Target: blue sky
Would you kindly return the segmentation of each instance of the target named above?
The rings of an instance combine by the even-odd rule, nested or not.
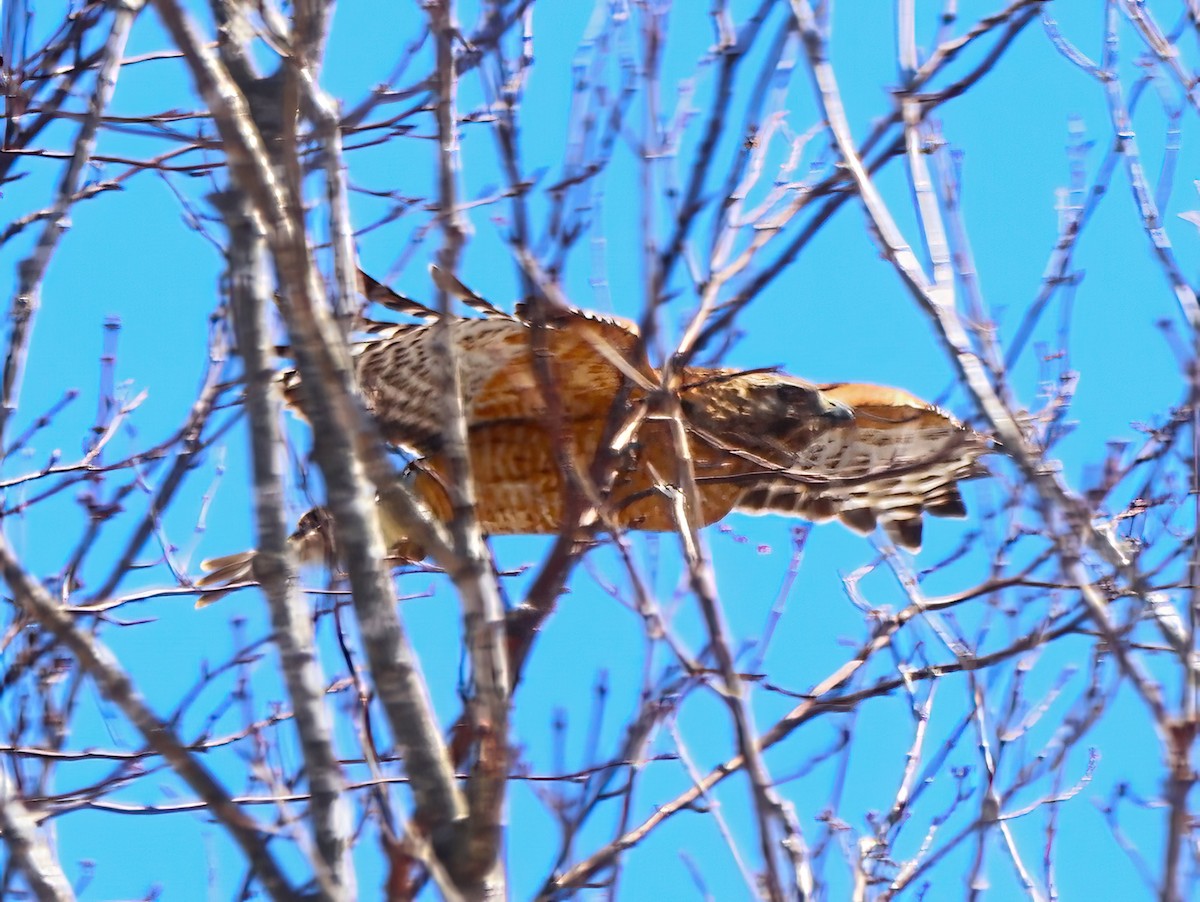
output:
[[[116,380],[126,398],[149,392],[103,455],[112,461],[164,440],[185,418],[205,368],[209,318],[219,304],[220,254],[187,221],[225,176],[141,173],[117,191],[78,205],[49,273],[13,434],[18,434],[71,387],[81,396],[4,466],[4,479],[39,469],[54,451],[73,461],[95,416],[104,322],[120,319]],[[983,81],[936,112],[961,172],[964,214],[982,290],[1003,342],[1011,340],[1042,279],[1057,234],[1059,193],[1070,182],[1072,127],[1089,143],[1078,159],[1090,184],[1113,140],[1102,86],[1058,53],[1035,19]],[[1060,323],[1069,322],[1069,357],[1045,361],[1031,343],[1012,374],[1015,397],[1030,411],[1044,405],[1044,381],[1070,369],[1078,379],[1068,418],[1074,427],[1051,453],[1076,490],[1094,481],[1110,440],[1140,440],[1133,423],[1160,424],[1185,387],[1158,320],[1186,332],[1174,298],[1152,258],[1121,166],[1076,252],[1080,282],[1069,305],[1057,298],[1034,338],[1057,352]],[[730,366],[776,365],[817,381],[867,381],[899,385],[974,419],[943,349],[868,235],[860,205],[848,202],[737,321],[743,336],[723,359]],[[646,643],[642,620],[603,590],[610,580],[628,598],[628,583],[611,548],[590,554],[540,638],[516,700],[513,740],[532,774],[575,770],[615,756],[643,686]],[[807,724],[767,755],[773,775],[794,773],[849,731],[851,747],[783,785],[812,846],[831,843],[820,872],[836,899],[851,885],[842,850],[868,828],[867,811],[888,811],[902,772],[915,721],[903,692]],[[1056,879],[1062,898],[1136,897],[1147,892],[1099,813],[1097,804],[1125,782],[1136,797],[1155,798],[1162,775],[1153,724],[1106,663],[1096,673],[1107,711],[1060,768],[1017,796],[1008,810],[1073,785],[1089,771],[1089,747],[1100,751],[1087,787],[1058,807]],[[201,813],[142,816],[79,811],[56,820],[60,856],[70,877],[84,858],[97,861],[87,898],[130,898],[160,883],[170,899],[227,898],[244,879],[231,845]],[[868,625],[842,580],[878,557],[870,542],[832,525],[813,528],[762,668],[774,685],[802,694],[852,656]],[[186,596],[159,598],[121,610],[135,625],[101,629],[157,710],[169,715],[202,672],[267,631],[258,594],[246,592],[198,614]],[[574,303],[637,318],[644,302],[636,144],[646,110],[639,96],[608,170],[596,182],[588,231],[568,259],[563,282]],[[539,177],[529,201],[537,235],[550,205],[543,188],[559,179],[568,125],[572,65],[595,12],[590,4],[542,2],[533,11],[535,60],[521,112],[524,170]],[[194,576],[201,558],[245,548],[253,541],[244,434],[239,424],[201,460],[163,522],[164,535]],[[791,563],[793,521],[735,516],[706,532],[731,633],[747,645],[760,638]],[[1026,673],[1007,666],[977,675],[996,723],[1016,678],[1026,703],[1045,714],[1005,747],[998,786],[1054,742],[1089,691],[1094,642],[1078,636],[1025,659]],[[621,880],[623,897],[700,898],[680,852],[690,855],[714,898],[742,898],[747,890],[711,817],[687,812],[671,819],[630,856]],[[888,4],[838,5],[830,52],[856,138],[889,111],[896,74],[894,13]],[[362,2],[338,7],[323,85],[349,109],[387,76],[398,53],[422,28],[419,7]],[[934,567],[977,530],[973,551],[923,579],[926,595],[950,594],[981,580],[1004,521],[984,518],[1021,489],[1011,468],[997,459],[994,475],[967,488],[971,519],[931,523],[915,571]],[[402,609],[444,723],[456,716],[460,670],[457,607],[440,577],[401,576]],[[686,86],[698,114],[657,177],[684,179],[711,94],[714,66],[694,67],[713,39],[708,15],[678,3],[670,14],[660,103],[672,115]],[[3,524],[29,570],[48,579],[59,572],[88,524],[78,485]],[[429,198],[435,162],[429,119],[417,117],[415,134],[347,154],[354,187]],[[420,205],[358,239],[362,266],[416,298],[432,296],[425,272],[437,239],[410,247],[431,216]],[[527,896],[545,879],[557,849],[556,826],[531,783],[512,786],[508,854],[515,897]],[[507,205],[474,207],[460,276],[502,307],[517,299],[516,268],[506,244]],[[998,647],[1073,598],[1067,593],[1027,591],[955,609],[951,618],[984,649]],[[231,697],[239,672],[212,682],[184,716],[182,734],[194,737],[223,700],[234,699],[211,732],[235,732],[246,708],[263,713],[281,696],[269,648],[241,671],[250,698]],[[672,625],[693,650],[704,644],[700,617],[680,583],[680,555],[672,536],[636,538],[635,555],[661,605],[677,612]],[[126,67],[111,110],[120,116],[199,107],[179,60]],[[688,693],[671,718],[702,773],[732,751],[728,717],[716,694],[701,687]],[[982,779],[976,740],[967,737],[947,754],[896,847],[910,856],[955,792],[954,768],[975,788]],[[1196,208],[1195,112],[1184,111],[1179,166],[1163,217],[1186,275],[1198,272],[1197,231],[1177,215]],[[136,733],[86,685],[68,747],[138,748]],[[1161,79],[1148,90],[1133,120],[1147,171],[1157,177],[1177,87]],[[486,197],[502,182],[489,125],[473,122],[462,127],[463,196]],[[930,716],[928,750],[936,749],[969,716],[975,689],[962,675],[940,682]],[[632,803],[632,825],[690,785],[680,761],[646,763]],[[83,567],[84,586],[102,582],[147,502],[136,490]],[[1104,19],[1098,4],[1051,5],[1062,33],[1094,59],[1101,57]],[[17,216],[47,204],[58,164],[31,159],[27,179],[4,186],[5,208]],[[751,869],[758,865],[744,782],[737,776],[715,795]],[[902,159],[882,170],[877,181],[910,243],[919,243]],[[1158,871],[1163,815],[1126,804],[1120,823]],[[801,135],[818,115],[800,59],[785,104],[787,128]],[[162,771],[134,782],[112,798],[143,804],[190,797]],[[970,841],[931,872],[937,898],[958,897],[975,846]],[[1012,823],[1017,842],[1039,878],[1048,806]],[[987,843],[989,898],[1023,897],[1012,867],[994,839]],[[908,628],[897,648],[932,661],[951,660],[930,622]],[[907,598],[885,567],[862,580],[862,594],[874,607],[902,608]],[[247,782],[243,746],[206,757],[233,792],[263,792]],[[535,565],[547,546],[543,539],[507,538],[493,543],[502,567]],[[680,267],[661,327],[672,340],[697,300]],[[612,838],[619,804],[612,802],[575,841],[581,858]],[[98,152],[148,157],[169,144],[105,131]],[[162,49],[168,42],[151,12],[140,17],[127,56]],[[756,689],[754,714],[763,730],[795,704],[795,699]],[[377,842],[370,826],[358,852],[364,898],[378,885]],[[111,766],[70,762],[54,774],[58,791],[85,785]],[[757,61],[784,14],[780,9],[748,62],[729,118],[738,123]],[[587,748],[594,687],[603,673],[609,695],[596,749]],[[1121,82],[1129,90],[1142,46],[1123,24]],[[6,286],[29,245],[30,231],[0,248]],[[174,584],[159,564],[133,574],[120,590]],[[326,617],[321,637],[327,677],[345,673]],[[356,226],[381,217],[387,202],[355,193]],[[714,184],[743,136],[735,125],[717,148]],[[792,178],[800,180],[830,152],[815,137]],[[478,72],[462,80],[460,110],[482,106]],[[978,811],[974,796],[944,824],[949,836]],[[981,58],[969,50],[934,87],[959,77]],[[288,768],[299,760],[286,728],[273,728]],[[922,6],[918,42],[928,50],[937,20]],[[411,84],[430,67],[424,47],[398,84]],[[964,1],[958,21],[971,24],[995,6]],[[561,758],[550,726],[559,710],[569,712]],[[652,754],[678,750],[665,726],[648,747]],[[41,144],[67,147],[74,129],[59,125]],[[7,492],[6,508],[44,487],[44,481]],[[1018,520],[1033,531],[1041,526],[1035,506],[1025,504]],[[821,814],[827,810],[848,828],[827,837]],[[35,36],[56,19],[49,5],[38,9]],[[338,741],[348,757],[358,746],[346,722]],[[660,647],[649,665],[655,681],[669,662]],[[0,715],[10,727],[16,704],[10,692]],[[525,579],[505,580],[509,598],[519,598]],[[92,177],[110,177],[124,167],[104,163]],[[1028,542],[1012,549],[1014,563],[1033,553]],[[464,6],[459,15],[469,33],[475,9]],[[1173,691],[1170,668],[1155,673]],[[333,702],[344,722],[348,697]],[[303,454],[304,428],[292,430]]]

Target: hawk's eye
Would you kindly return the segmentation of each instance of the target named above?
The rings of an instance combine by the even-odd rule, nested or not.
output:
[[[786,404],[796,404],[811,403],[815,394],[813,390],[807,387],[781,381],[775,388],[778,399]]]

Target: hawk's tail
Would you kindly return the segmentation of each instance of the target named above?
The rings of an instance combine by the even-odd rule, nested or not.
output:
[[[201,568],[207,572],[196,584],[199,589],[213,589],[198,596],[195,604],[196,609],[205,607],[215,602],[243,584],[252,584],[254,580],[253,566],[256,555],[256,551],[246,551],[238,553],[207,559],[201,562]]]
[[[207,572],[197,583],[197,587],[205,591],[196,599],[195,608],[207,607],[239,587],[255,584],[254,564],[258,552],[251,550],[201,561],[201,568]],[[296,530],[289,536],[288,543],[301,564],[316,563],[332,558],[332,533],[329,513],[322,508],[313,508],[301,517]]]
[[[195,603],[196,608],[206,607],[241,587],[257,584],[254,568],[257,552],[251,550],[207,559],[201,562],[201,568],[207,571],[195,584],[202,591]],[[301,517],[297,528],[288,539],[289,546],[301,564],[332,564],[335,560],[331,517],[324,508],[313,508]],[[385,542],[388,546],[390,558],[402,562],[422,561],[426,553],[420,545],[406,538],[400,525],[381,507],[380,512]]]

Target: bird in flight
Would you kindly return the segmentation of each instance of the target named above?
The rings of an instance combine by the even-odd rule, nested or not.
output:
[[[607,493],[590,495],[602,506],[601,523],[608,528],[668,531],[680,526],[680,454],[690,458],[699,509],[685,514],[696,527],[712,524],[732,512],[793,515],[818,523],[835,519],[863,535],[881,526],[891,540],[910,551],[920,549],[924,514],[962,518],[967,513],[957,483],[984,473],[978,460],[989,448],[988,440],[946,412],[902,390],[864,383],[814,384],[777,372],[682,366],[674,378],[677,413],[662,412],[662,373],[650,363],[634,323],[573,308],[554,308],[536,325],[522,304],[514,314],[503,313],[448,276],[434,276],[484,315],[441,322],[439,313],[400,296],[364,275],[364,295],[390,308],[419,318],[415,324],[369,324],[370,337],[354,347],[355,372],[366,405],[386,441],[417,456],[404,477],[418,498],[444,523],[452,516],[445,486],[450,475],[442,444],[444,366],[436,331],[445,327],[456,349],[479,525],[484,534],[555,534],[564,529],[569,486],[587,484],[593,460],[612,432],[613,417],[643,415],[633,438],[612,463]],[[198,606],[218,599],[230,586],[253,578],[253,551],[205,560]],[[330,517],[319,507],[304,516],[291,540],[302,561],[322,561],[330,556]],[[425,556],[381,507],[385,538],[395,556],[412,561]],[[286,400],[297,407],[300,376],[292,370],[281,375]]]

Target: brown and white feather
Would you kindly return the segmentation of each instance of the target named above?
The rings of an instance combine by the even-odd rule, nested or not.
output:
[[[921,547],[924,513],[944,517],[963,517],[967,512],[957,483],[986,473],[978,459],[989,450],[989,441],[946,412],[902,390],[864,383],[839,383],[820,386],[824,394],[853,408],[854,420],[816,438],[803,450],[793,470],[765,476],[748,487],[734,509],[748,513],[786,513],[821,522],[836,518],[858,533],[870,533],[878,523],[901,546],[915,551]]]
[[[387,441],[421,457],[407,476],[414,491],[440,520],[451,516],[444,481],[449,476],[441,450],[444,371],[435,330],[447,328],[457,353],[480,526],[488,534],[553,533],[564,528],[566,486],[561,449],[568,448],[576,474],[587,474],[615,401],[627,385],[629,404],[651,404],[662,375],[649,363],[635,327],[626,321],[572,309],[550,308],[543,325],[532,324],[521,307],[507,315],[459,284],[449,288],[485,315],[442,322],[438,313],[366,280],[371,298],[422,320],[411,324],[360,323],[368,337],[353,348],[355,370],[366,402]],[[978,459],[989,450],[989,441],[946,412],[902,390],[862,383],[813,384],[775,372],[688,368],[678,396],[702,508],[689,514],[697,526],[713,523],[732,511],[787,514],[817,521],[836,519],[861,534],[880,526],[903,548],[920,548],[924,514],[957,518],[966,514],[958,483],[984,473]],[[676,526],[675,495],[666,484],[677,477],[679,460],[671,426],[652,411],[617,467],[601,520],[629,529],[670,530]],[[227,586],[253,578],[253,552],[205,560],[209,573],[200,581],[215,600]],[[291,539],[303,560],[332,557],[327,517],[319,512],[308,515]],[[423,554],[384,513],[385,533],[395,555],[411,561]],[[544,355],[563,420],[549,422],[540,355]],[[296,372],[281,374],[285,395],[294,407],[302,388]]]

